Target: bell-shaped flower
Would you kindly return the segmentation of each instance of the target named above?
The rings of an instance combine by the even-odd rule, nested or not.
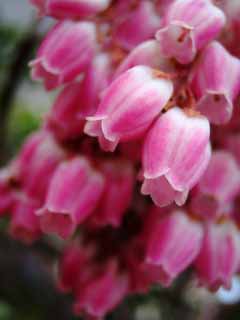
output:
[[[227,214],[229,208],[240,190],[240,170],[232,154],[226,151],[215,151],[212,156],[208,166],[197,186],[196,191],[191,198],[191,208],[194,213],[201,217],[210,219],[212,218],[216,218],[223,214]]]
[[[98,205],[95,213],[93,217],[94,222],[99,226],[110,225],[117,227],[121,224],[123,217],[131,203],[132,199],[134,184],[134,171],[133,167],[131,163],[123,160],[116,161],[105,161],[101,166],[101,171],[104,176],[106,181],[105,186],[101,200]]]
[[[59,163],[64,159],[65,155],[63,150],[58,146],[50,135],[46,132],[42,131],[38,131],[30,136],[26,141],[21,150],[19,154],[15,160],[12,165],[12,170],[15,174],[15,178],[29,198],[33,199],[41,204],[45,200],[46,192],[48,186],[54,172]]]
[[[143,173],[144,181],[142,187],[142,193],[151,196],[155,204],[159,206],[165,206],[170,204],[174,201],[179,205],[183,204],[187,198],[188,192],[199,180],[206,168],[210,159],[211,151],[209,143],[210,126],[207,119],[197,114],[186,113],[178,107],[174,107],[161,116],[157,120],[149,131],[145,139],[143,150]]]
[[[88,217],[95,209],[104,189],[104,178],[100,173],[93,169],[87,159],[82,157],[76,157],[59,165],[53,176],[48,189],[46,201],[43,207],[36,212],[39,216],[42,230],[47,233],[55,233],[64,238],[70,236],[74,231],[78,224]]]
[[[84,285],[79,288],[79,293],[76,298],[76,301],[74,305],[74,310],[76,314],[84,313],[99,319],[104,316],[109,312],[113,310],[124,298],[128,292],[128,279],[127,275],[119,273],[116,261],[113,260],[108,263],[99,275],[95,275]]]
[[[45,87],[48,91],[61,85],[72,81],[83,72],[84,72],[89,65],[94,55],[96,47],[96,28],[93,22],[78,22],[66,20],[58,23],[47,35],[38,49],[37,56],[34,60],[30,62],[30,66],[32,69],[32,80],[39,80],[43,79]]]
[[[193,61],[199,49],[202,49],[204,46],[217,37],[224,25],[226,20],[224,13],[209,0],[176,0],[168,8],[163,18],[163,27],[157,32],[156,37],[160,44],[162,49],[162,53],[166,56],[175,58],[180,64],[187,64]]]
[[[82,18],[94,15],[106,9],[110,5],[111,0],[30,0],[32,4],[38,8],[40,15],[46,15],[51,16],[58,19],[66,19],[68,18],[73,19],[78,18]]]
[[[84,130],[88,135],[98,137],[103,147],[108,142],[113,145],[112,149],[117,146],[118,142],[134,140],[140,137],[144,134],[151,124],[167,103],[173,92],[173,85],[170,80],[158,77],[158,71],[145,66],[136,66],[123,73],[117,79],[116,78],[104,92],[99,108],[94,116],[88,118],[90,125],[88,122]],[[95,125],[90,123],[95,121]]]
[[[137,45],[146,40],[153,38],[154,34],[160,26],[160,17],[157,15],[154,4],[148,0],[142,0],[144,1],[139,1],[136,7],[128,12],[121,15],[118,14],[116,25],[113,30],[113,36],[115,41],[121,45],[124,49],[129,50],[133,49]]]
[[[233,275],[238,269],[240,258],[240,249],[239,232],[234,224],[230,222],[226,222],[221,224],[210,224],[206,226],[206,228],[203,243],[200,253],[195,262],[195,266],[200,283],[212,290],[217,290],[221,286],[228,288],[230,288]]]
[[[203,229],[200,223],[191,220],[183,211],[175,211],[158,220],[155,225],[153,225],[147,245],[146,258],[146,263],[158,267],[159,282],[168,287],[176,277],[193,263],[194,259],[196,258],[200,251],[203,235]]]
[[[233,110],[233,105],[234,101],[240,92],[240,60],[232,55],[219,43],[215,41],[208,45],[203,51],[190,77],[190,82],[191,88],[197,100],[197,109],[204,115],[214,124],[223,124],[229,121],[231,118]]]
[[[30,244],[34,241],[38,239],[41,235],[40,225],[39,218],[36,216],[35,211],[37,208],[36,204],[22,195],[17,199],[11,214],[9,230],[11,236],[16,239],[22,241],[27,244]]]
[[[63,89],[58,96],[46,120],[46,127],[60,140],[75,139],[81,136],[85,122],[85,117],[94,115],[97,109],[100,98],[100,93],[108,86],[110,75],[110,64],[109,57],[105,54],[98,54],[95,58],[87,70],[84,78],[82,81],[70,84]]]

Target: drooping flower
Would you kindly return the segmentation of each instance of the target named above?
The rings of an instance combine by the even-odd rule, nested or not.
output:
[[[162,206],[168,205],[174,201],[179,205],[184,204],[189,191],[198,181],[204,172],[209,162],[211,152],[209,144],[210,127],[207,118],[197,115],[189,115],[177,107],[175,107],[159,117],[147,135],[144,143],[143,152],[143,173],[144,181],[142,187],[142,193],[151,195],[155,205]]]
[[[117,146],[118,142],[123,141],[127,141],[136,139],[142,136],[146,131],[154,120],[164,107],[170,98],[173,92],[173,86],[170,80],[159,78],[154,70],[145,66],[136,66],[120,75],[117,79],[115,79],[105,91],[102,100],[96,113],[93,117],[89,117],[89,123],[85,127],[85,133],[91,136],[97,136],[101,140],[109,142],[113,145],[112,150]],[[95,124],[91,124],[92,120]],[[101,145],[104,147],[103,142]]]
[[[49,90],[53,89],[61,85],[72,81],[83,72],[87,69],[94,55],[96,48],[96,29],[94,23],[90,22],[77,22],[65,20],[67,21],[60,22],[51,30],[43,41],[37,53],[37,57],[29,63],[32,68],[32,80],[43,80],[46,89]]]
[[[30,0],[39,10],[40,15],[46,15],[54,17],[59,19],[76,18],[81,18],[90,16],[98,13],[106,9],[110,5],[111,0]]]
[[[222,214],[228,214],[231,206],[234,199],[240,191],[240,170],[233,156],[229,153],[225,151],[215,151],[212,155],[209,165],[197,186],[197,190],[193,195],[191,201],[191,207],[194,213],[202,217],[213,219],[218,217]]]
[[[203,230],[201,225],[187,217],[186,213],[181,211],[177,211],[157,220],[150,233],[147,245],[146,259],[146,263],[158,267],[159,282],[167,286],[171,284],[174,279],[192,263],[199,253],[201,246],[203,235]]]
[[[230,289],[232,277],[237,270],[239,265],[240,254],[239,237],[239,232],[232,222],[227,222],[219,225],[209,224],[206,226],[203,244],[199,255],[196,260],[195,265],[198,277],[201,284],[213,290],[217,290],[221,285]]]
[[[233,110],[233,103],[240,91],[240,60],[233,56],[218,42],[212,42],[202,53],[200,59],[193,70],[190,79],[192,89],[198,101],[197,106],[198,110],[209,119],[209,121],[215,124],[223,124],[229,121],[231,118]]]
[[[168,8],[163,18],[163,26],[156,34],[157,39],[160,43],[163,54],[169,57],[173,57],[182,64],[187,64],[193,61],[198,51],[211,41],[216,38],[223,27],[226,20],[224,13],[209,0],[176,0]]]
[[[64,238],[65,238],[71,235],[79,223],[80,223],[90,215],[95,209],[104,189],[104,178],[100,173],[93,169],[87,159],[83,157],[76,157],[59,165],[53,176],[49,186],[46,201],[44,207],[38,210],[37,213],[39,216],[42,230],[47,233],[55,233]]]

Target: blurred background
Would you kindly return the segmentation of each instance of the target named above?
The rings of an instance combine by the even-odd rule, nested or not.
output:
[[[40,84],[33,83],[29,77],[28,61],[33,58],[36,48],[44,33],[53,22],[49,19],[39,22],[36,17],[34,9],[29,5],[28,0],[0,0],[0,160],[1,166],[14,156],[27,135],[38,128],[42,118],[51,105],[55,94],[46,93]],[[54,238],[43,239],[29,248],[9,238],[6,231],[7,219],[1,217],[0,226],[0,320],[62,320],[75,319],[71,312],[71,297],[63,296],[56,290],[54,282],[55,274],[51,271],[56,269],[56,259],[63,244]],[[217,294],[212,294],[203,289],[197,289],[189,271],[185,274],[169,289],[155,288],[146,296],[140,296],[132,297],[126,301],[113,314],[109,315],[108,319],[135,320],[176,320],[181,319],[188,320],[210,320],[214,319],[223,320],[240,319],[240,282],[238,278],[234,279],[231,291],[220,290]]]

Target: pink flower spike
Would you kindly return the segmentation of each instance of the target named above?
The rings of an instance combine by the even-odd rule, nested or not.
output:
[[[191,207],[192,211],[200,216],[211,218],[215,218],[224,213],[224,211],[228,210],[229,205],[234,199],[240,191],[240,170],[233,156],[229,153],[225,151],[215,151],[212,155],[209,165],[201,179],[198,184],[196,193],[192,197],[191,203]]]
[[[116,78],[121,74],[131,68],[138,65],[145,65],[154,69],[159,69],[165,72],[171,71],[172,67],[169,60],[161,55],[160,47],[159,43],[155,40],[149,40],[140,44],[131,51],[118,67],[116,71],[115,70],[114,78]]]
[[[43,208],[42,208],[36,212],[40,217],[41,227],[44,232],[49,233],[55,233],[64,238],[69,237],[73,232],[78,224],[88,217],[94,210],[102,194],[104,186],[104,177],[93,169],[85,158],[76,157],[60,165],[56,170],[49,186],[46,202]]]
[[[105,91],[101,102],[95,116],[87,118],[91,121],[97,121],[100,123],[99,127],[99,133],[95,136],[99,136],[103,135],[105,139],[117,145],[118,142],[123,141],[135,140],[143,135],[160,112],[164,107],[170,98],[173,92],[173,86],[171,81],[166,79],[158,78],[156,72],[151,68],[144,66],[138,66],[128,70],[122,74],[115,80],[111,84]]]
[[[129,162],[118,160],[120,161],[107,161],[103,163],[101,167],[101,171],[104,175],[106,180],[105,188],[100,202],[93,217],[94,222],[99,226],[110,225],[114,227],[119,227],[122,222],[123,216],[126,212],[131,203],[133,193],[134,181],[134,173],[133,166]]]
[[[210,159],[211,151],[209,143],[209,139],[210,129],[208,121],[205,117],[194,115],[188,115],[183,111],[177,107],[171,109],[161,116],[158,119],[149,131],[144,142],[142,159],[143,163],[143,168],[144,182],[142,188],[142,194],[150,194],[156,205],[161,206],[168,205],[174,201],[181,206],[186,200],[188,192],[198,181],[204,172]]]
[[[35,214],[35,210],[37,209],[36,205],[28,199],[23,199],[17,200],[12,213],[10,223],[10,229],[9,231],[11,236],[16,239],[20,240],[27,244],[30,244],[36,240],[41,236],[40,225],[38,217]]]
[[[137,7],[132,11],[120,18],[117,23],[114,32],[114,38],[124,49],[128,50],[132,49],[139,44],[144,41],[152,38],[160,25],[160,17],[156,14],[155,5],[148,0],[144,0],[139,2]]]
[[[197,107],[199,111],[209,119],[209,121],[215,124],[224,124],[231,119],[233,108],[233,103],[240,91],[240,60],[230,55],[222,45],[217,42],[212,42],[202,53],[199,61],[194,69],[190,78],[191,87],[198,101]]]
[[[221,285],[229,289],[231,285],[231,280],[239,265],[240,252],[239,239],[239,232],[233,224],[229,222],[220,225],[210,224],[206,227],[203,243],[200,253],[196,260],[195,265],[200,284],[206,286],[212,290],[217,290]]]
[[[67,19],[82,18],[90,16],[98,13],[106,9],[110,4],[111,0],[30,0],[39,10],[41,15],[46,15],[51,16],[58,19]]]
[[[80,292],[78,296],[77,295],[77,300],[74,306],[74,310],[76,314],[81,314],[83,311],[92,316],[94,316],[98,319],[104,316],[120,303],[128,292],[128,277],[124,274],[119,274],[117,269],[117,265],[115,261],[110,261],[106,266],[101,274],[94,277],[90,280],[88,284],[80,288]]]
[[[29,63],[32,68],[32,80],[38,80],[43,79],[46,90],[51,90],[61,85],[72,81],[84,71],[85,71],[92,59],[96,48],[96,29],[94,23],[90,22],[82,22],[64,21],[59,23],[51,30],[43,41],[39,49],[38,50],[36,59]]]
[[[204,46],[217,37],[224,25],[226,20],[224,13],[219,8],[215,6],[208,0],[177,0],[170,5],[164,17],[163,26],[157,33],[156,37],[161,46],[163,54],[169,57],[174,57],[180,64],[187,64],[193,61],[199,49],[202,49]]]
[[[154,225],[151,231],[150,238],[147,244],[147,250],[146,263],[159,267],[159,282],[166,286],[169,286],[175,278],[189,266],[190,266],[199,253],[201,246],[203,235],[203,230],[200,224],[195,222],[186,216],[188,215],[181,211],[175,211],[175,212],[161,219]]]

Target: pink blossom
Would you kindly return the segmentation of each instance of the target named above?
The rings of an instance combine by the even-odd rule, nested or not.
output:
[[[15,175],[15,178],[29,197],[41,204],[45,200],[46,192],[47,187],[57,166],[64,158],[64,153],[60,147],[56,144],[52,137],[43,131],[38,131],[27,139],[15,161],[14,161],[12,166],[12,170]]]
[[[101,171],[104,175],[106,180],[105,187],[102,198],[99,204],[93,217],[93,219],[98,226],[102,226],[110,224],[115,227],[119,227],[122,221],[123,217],[131,203],[132,199],[134,183],[134,173],[133,166],[129,162],[118,160],[120,161],[107,161],[103,163],[101,167]]]
[[[133,10],[126,14],[121,16],[117,21],[114,32],[114,38],[121,46],[127,50],[130,50],[140,43],[153,37],[160,25],[160,17],[156,14],[154,4],[148,0],[144,0],[139,2],[137,6]]]
[[[104,186],[104,178],[100,173],[93,169],[87,159],[80,157],[76,157],[59,165],[50,183],[45,204],[43,208],[37,211],[37,213],[40,217],[41,227],[44,232],[49,233],[56,233],[61,237],[65,238],[71,235],[78,224],[88,217],[94,210],[102,194]]]
[[[80,288],[79,293],[77,300],[74,305],[74,309],[75,313],[79,314],[83,311],[92,316],[101,317],[110,311],[119,304],[128,292],[128,280],[127,276],[118,272],[117,267],[115,261],[110,261],[106,266],[100,275],[95,275],[90,281]]]
[[[85,71],[92,59],[96,48],[96,31],[94,23],[90,22],[75,22],[66,20],[57,24],[48,34],[42,43],[37,53],[37,57],[29,64],[32,68],[32,76],[33,80],[38,80],[43,79],[45,87],[48,91],[61,85],[72,81],[84,71]]]
[[[199,255],[196,260],[195,265],[200,284],[204,285],[213,290],[217,290],[221,285],[229,289],[231,285],[231,280],[239,265],[240,252],[239,239],[239,232],[232,222],[225,222],[227,223],[217,225],[213,224],[207,225],[206,228],[202,247]]]
[[[88,117],[89,121],[95,121],[100,123],[94,127],[87,124],[84,131],[91,136],[95,136],[102,137],[106,140],[110,141],[115,147],[121,141],[125,141],[134,140],[144,134],[158,114],[160,113],[172,95],[173,87],[171,81],[156,76],[153,70],[145,66],[137,66],[127,71],[114,80],[111,84],[105,91],[101,103],[94,117]]]
[[[150,194],[155,204],[159,206],[165,206],[175,201],[178,205],[182,205],[185,201],[189,190],[196,184],[204,172],[208,164],[210,157],[209,135],[210,131],[209,124],[206,118],[196,115],[189,115],[177,107],[175,107],[164,114],[158,119],[150,130],[145,140],[143,150],[143,171],[144,181],[142,187],[142,194]]]
[[[203,52],[199,61],[193,71],[191,77],[191,87],[198,101],[197,108],[202,114],[208,117],[209,121],[215,124],[223,124],[229,121],[232,115],[233,107],[233,103],[240,91],[240,60],[230,55],[220,43],[216,42],[212,42]]]
[[[216,38],[223,27],[226,19],[224,13],[217,7],[213,5],[211,1],[207,0],[177,0],[170,5],[163,18],[163,27],[157,32],[156,36],[161,46],[163,54],[169,57],[173,57],[182,64],[187,64],[193,61],[199,49],[201,49],[212,40]]]
[[[146,262],[151,265],[158,266],[159,280],[162,284],[167,286],[171,284],[174,279],[192,263],[200,251],[203,234],[203,231],[201,225],[188,218],[184,212],[180,211],[177,211],[161,219],[153,226],[147,246]]]
[[[215,151],[213,154],[207,169],[199,182],[196,194],[192,196],[191,207],[194,213],[198,214],[200,216],[208,218],[215,218],[224,213],[224,211],[226,215],[229,211],[229,207],[234,199],[240,191],[240,170],[233,156],[229,153],[225,151]]]
[[[40,225],[38,217],[35,215],[35,211],[37,208],[36,204],[22,195],[16,202],[12,212],[10,223],[9,231],[12,237],[16,239],[20,240],[26,243],[26,244],[30,244],[41,236]]]
[[[159,69],[166,72],[172,70],[172,67],[170,61],[161,55],[160,44],[155,40],[149,40],[144,42],[143,42],[137,46],[132,50],[130,52],[117,68],[114,75],[115,78],[119,76],[122,73],[135,66],[140,65],[145,65],[150,67],[154,69]]]
[[[59,19],[74,18],[81,18],[93,15],[106,9],[109,5],[111,0],[30,0],[39,10],[40,15],[48,15]]]

